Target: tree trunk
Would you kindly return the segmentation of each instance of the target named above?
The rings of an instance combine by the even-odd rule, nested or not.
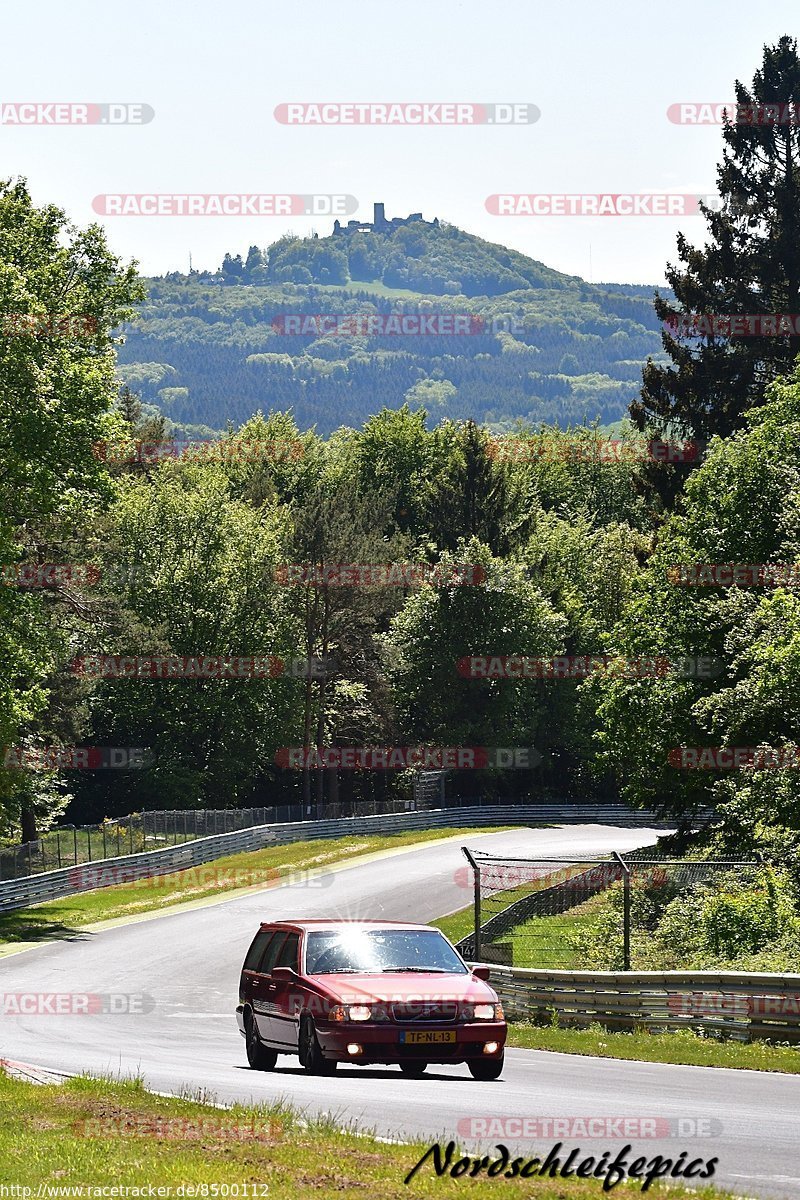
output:
[[[28,805],[23,804],[20,815],[21,823],[21,839],[22,843],[33,842],[38,840],[36,817],[35,812]]]

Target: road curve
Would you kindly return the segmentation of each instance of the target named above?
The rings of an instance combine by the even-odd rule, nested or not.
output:
[[[333,870],[319,887],[300,882],[93,933],[85,933],[0,960],[0,993],[89,993],[152,997],[152,1008],[144,1013],[11,1016],[0,1017],[0,1056],[62,1071],[143,1075],[149,1087],[166,1092],[201,1088],[220,1101],[268,1102],[279,1096],[310,1112],[333,1113],[389,1136],[456,1137],[465,1144],[491,1149],[499,1139],[528,1157],[560,1140],[552,1136],[526,1138],[513,1118],[649,1118],[670,1124],[657,1126],[657,1137],[633,1139],[633,1156],[656,1154],[720,1159],[714,1182],[751,1196],[800,1197],[800,1077],[510,1050],[502,1081],[476,1083],[463,1066],[431,1068],[423,1080],[408,1079],[393,1068],[367,1069],[340,1067],[334,1078],[308,1078],[294,1059],[282,1058],[273,1074],[249,1072],[233,1015],[241,960],[260,919],[327,916],[427,921],[469,903],[458,840],[428,844]],[[470,835],[468,844],[506,854],[547,855],[605,853],[651,843],[657,831],[588,825]],[[622,1148],[625,1138],[566,1138],[565,1152],[577,1144],[589,1155]],[[512,1119],[508,1136],[478,1137],[474,1119]]]

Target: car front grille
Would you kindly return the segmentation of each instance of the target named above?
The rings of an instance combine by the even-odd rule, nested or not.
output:
[[[428,1023],[452,1023],[458,1019],[458,1004],[454,1002],[436,1002],[417,1001],[404,1003],[395,1003],[392,1007],[392,1015],[394,1020],[399,1023],[413,1023],[417,1024]]]

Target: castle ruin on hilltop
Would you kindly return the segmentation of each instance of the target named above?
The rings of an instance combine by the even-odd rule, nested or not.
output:
[[[402,226],[413,224],[421,224],[431,227],[439,227],[439,221],[437,217],[431,222],[424,221],[421,213],[414,213],[405,218],[394,217],[388,220],[385,216],[385,205],[381,203],[374,203],[374,219],[372,223],[349,220],[345,227],[337,218],[334,223],[333,236],[347,235],[359,232],[388,233]]]

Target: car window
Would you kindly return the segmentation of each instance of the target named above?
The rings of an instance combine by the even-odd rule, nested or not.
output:
[[[268,930],[257,933],[246,957],[243,969],[255,971],[257,970],[267,947],[270,941],[274,936],[274,931]]]
[[[277,930],[270,943],[263,958],[259,969],[262,974],[269,974],[276,962],[279,953],[286,939],[285,931]]]
[[[296,970],[298,962],[298,951],[299,935],[295,934],[289,934],[282,947],[279,956],[273,965],[290,967]]]
[[[465,974],[468,970],[445,937],[438,930],[366,929],[357,927],[309,933],[307,940],[306,967],[307,974],[323,974],[348,972],[371,973],[408,972]]]

